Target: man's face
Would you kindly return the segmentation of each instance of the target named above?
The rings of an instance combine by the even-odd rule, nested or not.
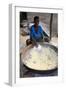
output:
[[[39,23],[39,19],[35,19],[37,20],[34,20],[35,26],[38,27]]]

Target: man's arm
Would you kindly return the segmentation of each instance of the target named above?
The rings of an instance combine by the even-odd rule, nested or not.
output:
[[[37,47],[38,45],[36,39],[34,37],[32,30],[32,29],[31,27],[30,34],[30,39],[32,40],[32,44],[36,45]]]
[[[44,36],[42,27],[40,25],[40,32],[43,40],[44,40]]]
[[[39,27],[41,28],[41,32],[43,40],[43,42],[45,38],[48,38],[49,40],[49,37],[44,31],[42,28],[43,27]]]

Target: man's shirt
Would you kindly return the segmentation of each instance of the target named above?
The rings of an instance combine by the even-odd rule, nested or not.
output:
[[[34,40],[38,41],[43,38],[43,31],[41,27],[42,26],[38,26],[38,30],[36,32],[35,29],[34,25],[32,25],[30,33],[30,38],[32,39],[36,39]]]

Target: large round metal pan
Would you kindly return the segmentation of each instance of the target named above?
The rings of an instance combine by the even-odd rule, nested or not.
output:
[[[21,56],[21,60],[25,67],[29,69],[30,70],[40,72],[52,72],[56,70],[57,70],[58,67],[53,68],[49,70],[48,69],[46,70],[39,70],[26,65],[24,61],[22,57],[22,54]],[[52,45],[48,43],[44,43],[46,42],[42,43],[39,43],[43,46],[45,47],[49,47],[52,48],[58,55],[58,48],[53,45]],[[27,46],[26,53],[27,51],[28,50],[33,48],[31,46]],[[24,55],[25,57],[25,52]],[[23,60],[23,61],[22,61],[22,60]]]

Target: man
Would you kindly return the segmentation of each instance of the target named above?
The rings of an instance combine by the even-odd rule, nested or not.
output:
[[[34,25],[32,25],[30,32],[30,40],[27,40],[26,43],[28,45],[32,43],[36,45],[37,45],[37,42],[39,42],[43,40],[44,40],[44,36],[48,37],[46,33],[44,32],[39,24],[39,18],[40,17],[36,16],[34,18]],[[48,41],[47,39],[46,41]]]

